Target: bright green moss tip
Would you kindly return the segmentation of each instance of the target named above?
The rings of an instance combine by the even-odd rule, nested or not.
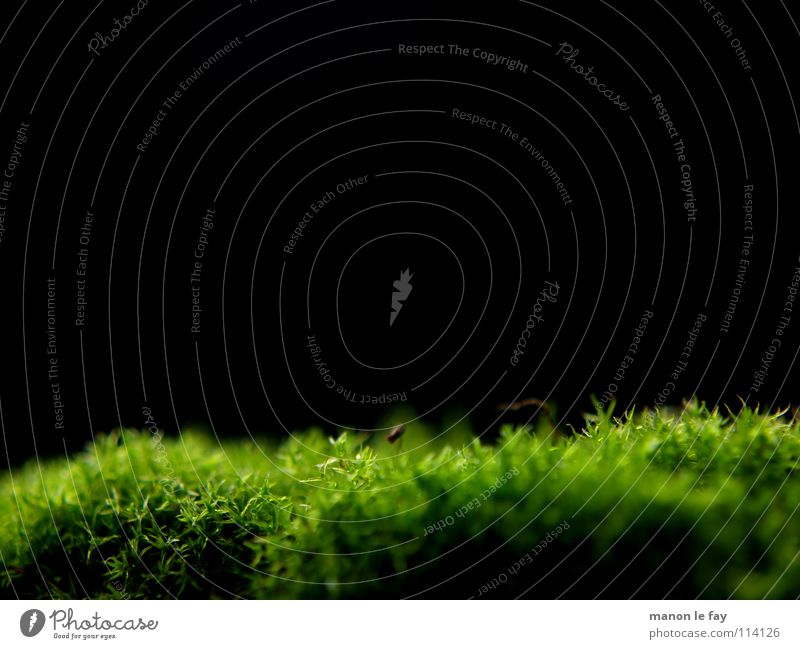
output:
[[[800,452],[800,429],[784,417],[746,409],[732,418],[693,402],[672,415],[647,413],[614,420],[608,412],[588,418],[582,437],[553,436],[541,421],[535,431],[506,429],[496,444],[445,443],[421,425],[411,425],[399,444],[391,447],[378,437],[374,449],[361,437],[348,432],[333,440],[319,431],[305,432],[274,447],[249,441],[218,441],[207,435],[189,432],[174,440],[127,429],[99,438],[82,453],[71,458],[29,464],[0,478],[0,588],[5,597],[41,598],[280,597],[398,597],[421,593],[427,597],[556,597],[797,597],[800,593],[800,486],[797,469]]]

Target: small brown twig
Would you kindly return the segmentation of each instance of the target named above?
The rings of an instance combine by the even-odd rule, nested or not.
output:
[[[405,430],[405,425],[401,424],[394,427],[389,433],[386,437],[386,441],[392,444],[396,442],[404,434]]]

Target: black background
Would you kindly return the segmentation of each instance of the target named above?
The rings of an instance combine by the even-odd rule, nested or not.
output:
[[[13,180],[0,248],[2,343],[0,402],[7,462],[79,448],[97,431],[144,426],[147,411],[165,431],[202,424],[221,436],[278,435],[306,426],[374,428],[386,425],[389,405],[348,401],[317,372],[306,339],[313,334],[335,385],[370,396],[403,393],[417,415],[435,422],[454,411],[471,412],[480,430],[497,402],[532,396],[553,401],[566,421],[575,421],[614,383],[620,407],[653,405],[668,382],[699,313],[707,317],[685,371],[662,399],[671,405],[694,394],[711,404],[761,403],[773,409],[795,402],[800,314],[794,315],[759,391],[751,386],[772,341],[800,255],[797,221],[797,3],[726,3],[720,7],[753,66],[747,71],[703,3],[352,2],[339,0],[307,8],[291,3],[150,2],[98,56],[86,49],[95,32],[108,33],[131,1],[89,6],[2,4],[0,165],[7,165],[20,123],[31,124]],[[550,177],[517,140],[452,116],[454,108],[505,123],[543,152],[569,191],[573,203],[564,205]],[[660,94],[684,142],[697,206],[696,221],[687,220],[676,150],[651,98]],[[511,71],[470,56],[400,54],[399,45],[457,45],[520,59],[528,71]],[[165,101],[210,56],[237,37],[242,42],[212,65],[176,100],[144,154],[136,149]],[[48,280],[55,278],[56,343],[64,427],[57,428],[48,353]],[[556,54],[564,41],[581,51],[575,58],[629,103],[625,112],[606,100]],[[200,279],[201,332],[192,333],[192,271],[204,214],[215,209]],[[560,285],[556,301],[546,303],[519,366],[510,365],[513,350],[547,280]],[[337,196],[313,218],[291,255],[283,249],[306,209],[329,190]],[[729,332],[721,329],[734,290],[746,234],[755,236]],[[85,324],[76,325],[78,251],[89,250]],[[390,328],[392,284],[408,268],[414,289]],[[654,313],[626,376],[614,380],[644,312]],[[754,185],[753,231],[746,232],[742,206],[745,184]],[[94,215],[91,242],[80,245],[86,211]],[[365,175],[366,183],[340,194],[336,185]]]

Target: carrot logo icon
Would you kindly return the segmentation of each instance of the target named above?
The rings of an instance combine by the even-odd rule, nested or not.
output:
[[[392,295],[392,311],[390,317],[390,326],[392,326],[397,316],[403,307],[403,303],[409,296],[413,288],[410,282],[412,275],[408,269],[402,272],[399,280],[393,282],[393,286],[395,290]]]

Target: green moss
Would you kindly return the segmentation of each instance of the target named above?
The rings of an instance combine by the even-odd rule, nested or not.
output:
[[[425,596],[574,597],[796,597],[800,591],[800,485],[797,472],[800,429],[783,418],[747,409],[730,418],[692,401],[680,415],[646,414],[614,419],[608,411],[588,418],[582,436],[571,438],[507,427],[495,445],[474,441],[454,450],[421,425],[412,425],[398,447],[378,441],[374,450],[350,432],[333,439],[313,429],[273,447],[249,441],[218,442],[210,436],[186,431],[178,440],[127,430],[100,437],[82,453],[69,459],[30,463],[0,479],[0,588],[6,597],[396,597],[424,592]],[[566,520],[569,527],[552,534]]]

